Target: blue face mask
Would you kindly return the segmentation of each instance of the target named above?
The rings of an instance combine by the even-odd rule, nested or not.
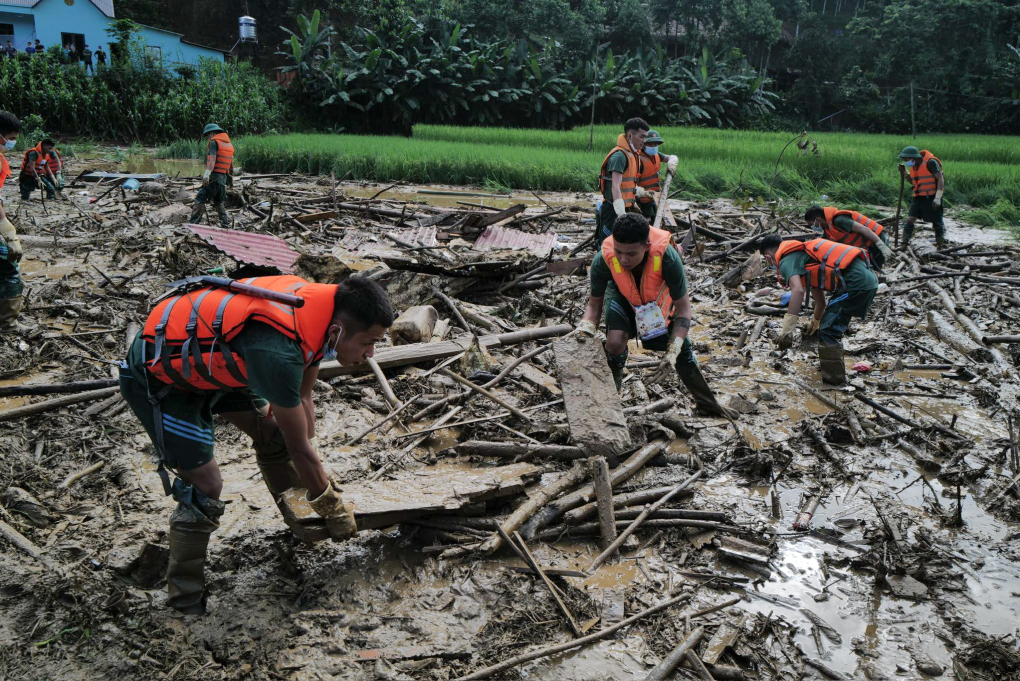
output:
[[[323,359],[327,361],[332,361],[337,359],[337,351],[336,347],[339,341],[340,336],[344,330],[340,326],[336,339],[331,347],[329,346],[328,335],[323,347]]]
[[[14,140],[8,140],[4,137],[4,148],[7,150],[12,150],[14,149],[16,145],[16,141]]]
[[[916,164],[914,160],[906,160],[903,165],[907,167],[912,167]]]
[[[654,156],[658,154],[658,148],[655,146],[646,146],[644,150],[647,156]]]

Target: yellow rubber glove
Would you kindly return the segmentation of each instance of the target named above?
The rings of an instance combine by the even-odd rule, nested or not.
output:
[[[816,334],[820,327],[820,320],[818,319],[812,318],[807,326],[805,334],[808,336],[812,336]]]
[[[0,221],[0,237],[7,247],[8,251],[7,259],[11,262],[17,262],[21,260],[23,253],[23,249],[14,226],[6,217]]]
[[[324,519],[331,538],[335,541],[343,540],[357,535],[357,529],[353,511],[353,505],[343,503],[339,490],[339,485],[334,481],[330,481],[322,495],[314,499],[309,499],[306,491],[306,499],[316,513]]]
[[[795,332],[799,316],[788,313],[784,315],[781,332],[778,339],[778,345],[779,349],[784,350],[790,348],[793,344]]]
[[[597,332],[594,322],[587,320],[581,320],[575,328],[575,330],[579,336],[585,336],[590,338],[595,336]]]
[[[681,351],[684,341],[682,338],[674,337],[659,364],[654,370],[651,376],[646,382],[648,384],[657,384],[666,380],[675,369],[675,365]]]

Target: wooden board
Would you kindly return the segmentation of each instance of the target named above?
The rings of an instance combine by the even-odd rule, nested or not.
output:
[[[116,173],[100,171],[93,171],[81,177],[81,180],[89,182],[97,182],[102,180],[117,179],[136,179],[140,181],[154,181],[164,179],[168,176],[164,173],[152,173],[148,174],[128,173]]]
[[[456,465],[443,465],[402,472],[393,480],[362,481],[344,485],[342,493],[343,502],[354,504],[356,520],[359,530],[385,527],[407,520],[435,514],[450,514],[474,503],[523,492],[526,483],[538,477],[541,468],[530,463],[519,463],[505,466],[466,468]],[[305,497],[306,489],[293,487],[282,494],[284,520],[301,541],[313,542],[329,539],[324,522],[311,508]]]
[[[296,215],[295,218],[299,223],[305,224],[328,219],[335,218],[337,214],[336,211],[330,210],[326,211],[304,214]]]
[[[575,334],[555,341],[553,347],[557,374],[564,401],[573,442],[591,455],[605,456],[612,465],[617,456],[631,447],[631,440],[620,397],[617,392],[602,344],[593,338],[581,342]]]
[[[562,391],[559,387],[555,378],[544,372],[526,361],[517,368],[524,381],[538,388],[548,395],[553,397],[558,398],[562,395]]]

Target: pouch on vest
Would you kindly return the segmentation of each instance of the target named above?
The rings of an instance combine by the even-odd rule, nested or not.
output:
[[[653,302],[638,306],[634,309],[637,334],[642,341],[646,341],[666,334],[668,330],[668,325],[660,307],[656,302]]]

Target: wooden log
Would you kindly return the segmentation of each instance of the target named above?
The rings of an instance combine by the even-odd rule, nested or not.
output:
[[[584,637],[560,644],[521,654],[514,657],[459,678],[455,681],[474,681],[491,677],[496,674],[528,662],[571,650],[608,637],[620,630],[644,618],[690,600],[691,596],[687,594],[681,594],[642,611],[616,624]],[[739,597],[726,603],[723,607],[739,602]],[[690,617],[701,616],[706,613],[694,613]]]
[[[14,420],[64,407],[82,402],[105,398],[120,391],[117,386],[100,389],[77,394],[69,395],[37,403],[22,406],[11,409],[0,411],[0,422]]]
[[[413,401],[409,401],[393,411],[382,420],[364,430],[347,442],[348,446],[355,444],[372,432],[384,425],[391,422],[394,419],[407,408],[413,404]]]
[[[490,456],[510,458],[528,456],[570,461],[588,458],[588,454],[576,446],[533,444],[513,442],[492,442],[472,440],[454,446],[455,453],[463,455]]]
[[[984,344],[999,344],[1020,343],[1020,335],[990,335],[981,337]]]
[[[617,516],[621,517],[620,511],[629,507],[647,503],[659,498],[670,490],[673,486],[663,486],[629,493],[614,495],[613,500],[614,508],[617,512]],[[580,506],[563,514],[563,521],[569,524],[577,524],[595,517],[598,508],[594,501]],[[680,496],[693,496],[693,491],[685,490]]]
[[[0,397],[62,393],[73,393],[110,387],[118,385],[118,379],[97,379],[91,380],[31,385],[17,385],[0,387]]]
[[[946,343],[965,356],[979,362],[987,362],[992,359],[988,348],[974,341],[958,329],[935,310],[929,310],[927,316],[927,332],[937,340]]]
[[[705,631],[704,627],[700,626],[693,630],[689,636],[672,651],[667,655],[665,659],[646,676],[646,681],[663,681],[668,678],[672,673],[686,657],[687,652],[692,651],[704,635]]]
[[[38,547],[32,542],[10,525],[2,520],[0,520],[0,535],[21,551],[47,566],[51,565]]]
[[[688,650],[685,655],[685,660],[694,670],[697,676],[703,681],[715,681],[715,678],[712,673],[708,670],[703,662],[693,650]]]
[[[734,525],[713,520],[705,520],[696,518],[648,517],[642,521],[642,528],[647,529],[678,528],[695,528],[701,531],[713,530],[717,531],[742,532],[742,528]],[[548,527],[535,534],[534,540],[555,541],[564,536],[582,536],[592,534],[599,534],[601,527],[598,522],[590,522],[577,525],[557,525]],[[638,511],[631,509],[620,516],[628,515],[630,519],[620,517],[615,521],[616,529],[621,532],[629,527]],[[688,512],[680,510],[659,509],[652,516],[663,515],[667,516]]]
[[[645,509],[616,539],[611,545],[592,561],[587,570],[589,572],[594,571],[614,554],[628,537],[647,519],[650,514],[657,510],[682,490],[691,485],[701,477],[702,471],[698,470],[686,480],[675,487],[653,504]]]
[[[567,511],[593,500],[594,494],[594,485],[588,485],[575,492],[553,502],[532,517],[522,528],[522,533],[528,540],[539,530],[555,521]],[[610,483],[613,487],[617,487],[635,474],[661,451],[665,444],[662,440],[656,440],[643,446],[612,472]]]
[[[400,409],[403,405],[396,396],[388,380],[385,376],[381,368],[372,357],[368,357],[367,362],[380,385],[381,390],[385,399],[392,409]]]
[[[532,555],[527,545],[519,533],[513,532],[513,538],[519,546],[528,564],[532,569],[541,579],[552,595],[557,605],[568,621],[569,625],[575,636],[580,637],[582,633],[575,619],[569,609],[559,596],[556,589]],[[509,537],[504,534],[502,537],[504,541],[508,541]]]
[[[886,407],[858,392],[854,392],[854,397],[884,414],[904,424],[916,429],[924,429],[925,426],[896,412],[890,408]],[[957,440],[965,440],[966,438],[938,424],[932,424],[931,427],[947,436]]]
[[[440,373],[454,380],[475,392],[485,397],[491,401],[509,411],[519,419],[529,424],[531,419],[519,409],[511,405],[504,400],[484,388],[473,383],[467,379],[447,369],[442,369]]]
[[[470,339],[445,341],[434,343],[419,343],[379,349],[372,359],[383,369],[422,363],[449,358],[467,350],[470,344]],[[478,340],[481,348],[502,347],[515,345],[530,341],[564,335],[572,331],[573,327],[567,323],[553,326],[531,328],[502,334],[479,336]],[[366,363],[350,366],[342,366],[336,361],[327,361],[320,365],[319,377],[325,379],[343,375],[370,371],[371,367]]]
[[[976,324],[968,316],[958,309],[946,291],[933,282],[929,282],[928,287],[939,296],[947,310],[974,341],[979,344],[983,343],[984,334]],[[997,348],[993,347],[988,350],[990,354],[990,359],[998,368],[1000,372],[1015,379],[1015,372],[1012,365]]]
[[[420,305],[409,308],[400,314],[389,329],[394,345],[426,342],[430,342],[438,317],[438,313],[432,305]]]
[[[106,460],[101,460],[80,471],[70,474],[58,487],[62,489],[67,489],[76,482],[86,476],[101,469],[106,464]]]
[[[509,535],[521,528],[524,523],[551,500],[578,485],[588,476],[584,466],[577,465],[551,484],[540,488],[520,506],[501,524],[501,528],[504,533]],[[503,540],[497,531],[479,547],[479,551],[487,555],[491,555],[499,549]]]
[[[593,483],[596,495],[596,502],[601,532],[601,545],[604,550],[615,541],[617,536],[615,521],[609,470],[608,465],[604,457],[592,457],[591,466]]]
[[[118,391],[101,402],[90,406],[82,414],[87,417],[91,417],[96,415],[110,407],[123,398],[121,396]]]
[[[518,204],[494,213],[484,215],[476,226],[483,229],[491,225],[504,221],[526,211],[526,204]]]

